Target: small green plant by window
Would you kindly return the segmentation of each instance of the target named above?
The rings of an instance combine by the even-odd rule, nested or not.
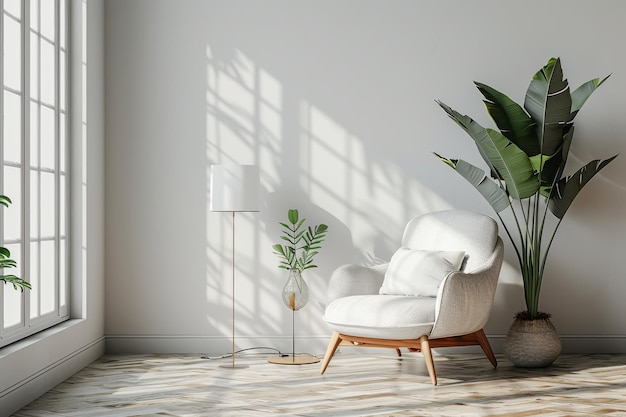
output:
[[[31,287],[30,283],[12,274],[2,274],[0,277],[0,281],[4,281],[6,283],[11,283],[16,290],[19,289],[22,291],[26,288],[30,289]],[[13,268],[17,266],[16,260],[11,259],[11,255],[9,250],[4,247],[0,247],[0,270],[4,271],[5,269],[9,268]],[[4,195],[0,195],[0,206],[8,207],[11,202],[10,198]]]
[[[292,270],[296,270],[301,273],[303,270],[317,267],[313,262],[315,256],[321,248],[321,244],[325,239],[328,226],[324,224],[320,224],[313,227],[305,227],[305,219],[299,219],[299,214],[297,209],[288,209],[288,219],[289,223],[278,222],[283,228],[282,240],[287,242],[287,244],[275,244],[272,247],[281,260],[278,268]]]

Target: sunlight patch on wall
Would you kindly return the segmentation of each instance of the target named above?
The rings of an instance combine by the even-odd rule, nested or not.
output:
[[[215,52],[207,45],[206,140],[207,158],[207,187],[210,182],[210,165],[215,164],[260,164],[262,189],[267,178],[277,178],[278,174],[269,170],[274,164],[260,162],[274,160],[282,145],[282,87],[276,78],[258,66],[247,56],[239,50],[220,55],[223,51]],[[236,213],[235,228],[235,307],[237,318],[237,333],[246,334],[270,333],[276,320],[258,320],[258,311],[276,318],[283,307],[279,302],[264,304],[263,300],[276,298],[275,288],[268,288],[268,281],[263,273],[263,262],[271,253],[270,244],[262,240],[261,213]],[[230,213],[209,212],[208,207],[210,189],[207,189],[207,291],[206,296],[211,307],[206,314],[207,320],[214,329],[223,334],[230,333],[230,321],[224,320],[230,313],[232,298],[232,217]],[[263,211],[263,196],[261,206]]]
[[[286,278],[270,248],[279,238],[279,221],[285,221],[286,208],[298,208],[311,224],[330,224],[330,236],[316,260],[320,267],[305,272],[312,293],[306,316],[318,318],[306,324],[305,333],[324,333],[327,329],[321,318],[328,280],[334,265],[350,262],[364,262],[373,257],[388,259],[399,244],[407,219],[446,204],[433,191],[427,189],[409,173],[403,171],[393,157],[393,148],[381,155],[380,144],[371,145],[372,138],[361,137],[295,88],[290,88],[239,49],[215,50],[207,45],[206,138],[206,183],[210,185],[210,165],[218,163],[257,164],[261,168],[261,213],[236,213],[235,264],[237,334],[283,334],[292,320],[279,297]],[[206,294],[208,305],[206,316],[213,333],[230,334],[230,321],[223,319],[230,316],[232,271],[232,219],[228,213],[208,212],[209,190],[207,188],[207,283]]]
[[[390,249],[398,245],[406,220],[422,212],[431,211],[433,207],[447,206],[444,201],[401,169],[392,161],[388,161],[379,155],[368,153],[363,139],[353,134],[318,107],[302,99],[300,104],[301,134],[301,148],[300,159],[303,169],[300,180],[301,187],[315,204],[330,212],[351,231],[353,241],[365,253],[373,253],[383,240]]]

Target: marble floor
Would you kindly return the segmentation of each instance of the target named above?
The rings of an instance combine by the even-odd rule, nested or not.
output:
[[[476,354],[436,355],[435,362],[439,383],[436,387],[431,385],[423,359],[419,353],[406,353],[399,359],[391,351],[382,350],[378,353],[346,353],[336,355],[323,377],[319,373],[319,365],[279,365],[266,362],[269,355],[245,354],[237,356],[236,363],[248,365],[245,369],[225,369],[219,365],[231,363],[231,359],[209,360],[197,355],[106,355],[15,414],[15,417],[53,416],[108,417],[152,416],[411,416],[626,416],[626,355],[562,355],[551,367],[543,369],[519,369],[498,354],[499,366],[495,370],[484,356]]]

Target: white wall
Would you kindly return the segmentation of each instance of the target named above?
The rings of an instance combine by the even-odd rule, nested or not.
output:
[[[72,38],[71,45],[73,52],[71,70],[75,75],[71,98],[72,129],[72,178],[71,269],[72,281],[71,320],[21,341],[0,349],[0,416],[7,416],[33,400],[103,354],[104,350],[104,164],[103,156],[104,122],[103,54],[104,50],[103,0],[71,1],[72,15]]]
[[[226,352],[230,350],[231,215],[208,211],[208,170],[211,163],[259,163],[262,173],[263,211],[237,216],[237,345],[241,348],[263,345],[290,350],[291,313],[279,300],[285,278],[270,247],[279,237],[278,220],[285,220],[287,208],[299,208],[308,220],[329,224],[329,237],[318,259],[319,268],[305,272],[313,293],[309,305],[296,314],[299,348],[321,353],[329,333],[321,319],[329,275],[340,263],[365,261],[368,254],[388,259],[398,244],[406,220],[425,212],[453,207],[491,213],[491,209],[464,180],[436,159],[431,152],[481,162],[471,140],[446,117],[433,100],[440,99],[485,124],[490,124],[473,80],[488,83],[522,102],[530,77],[553,56],[561,56],[566,76],[574,86],[613,72],[612,78],[595,93],[577,118],[572,161],[577,165],[625,151],[622,93],[626,90],[626,57],[622,52],[626,3],[617,0],[601,2],[568,0],[507,2],[497,0],[393,1],[300,1],[110,0],[106,2],[106,335],[110,351],[171,352]],[[573,205],[557,237],[544,281],[541,308],[551,313],[568,351],[626,351],[623,295],[626,291],[621,265],[626,223],[622,221],[626,200],[626,162],[620,157],[596,177]],[[523,300],[515,259],[510,244],[488,332],[497,347]]]

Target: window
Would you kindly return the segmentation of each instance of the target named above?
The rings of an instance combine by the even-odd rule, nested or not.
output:
[[[0,220],[0,238],[18,264],[18,268],[10,271],[31,283],[33,290],[17,291],[10,285],[0,285],[0,347],[61,322],[69,317],[68,192],[68,95],[68,0],[0,0],[1,17],[0,44],[2,51],[0,65],[0,109],[2,124],[0,131],[0,193],[9,196],[14,203],[8,208],[2,209]]]

